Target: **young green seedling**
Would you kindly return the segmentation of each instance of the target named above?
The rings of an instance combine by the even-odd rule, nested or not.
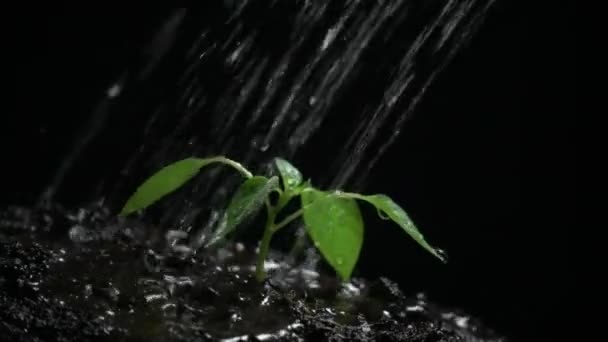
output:
[[[205,166],[215,163],[221,163],[236,169],[245,179],[232,198],[218,226],[207,244],[209,246],[221,241],[232,232],[248,217],[258,212],[262,207],[266,206],[266,224],[259,251],[256,268],[256,277],[260,282],[266,278],[264,263],[268,253],[272,236],[297,218],[302,217],[309,237],[325,259],[345,282],[349,279],[359,256],[363,240],[364,225],[357,201],[367,202],[376,208],[383,219],[390,219],[398,225],[419,244],[435,256],[445,262],[443,254],[429,245],[403,209],[387,196],[382,194],[368,195],[338,191],[322,191],[313,187],[309,182],[304,182],[301,172],[284,159],[275,158],[275,165],[281,180],[281,185],[277,176],[269,177],[254,175],[239,163],[224,157],[219,156],[208,158],[189,158],[178,161],[163,168],[146,180],[127,201],[119,215],[127,215],[150,206],[163,197],[181,187]],[[300,208],[277,222],[277,217],[291,200],[300,197]],[[273,204],[270,200],[271,193],[278,193],[278,198]]]

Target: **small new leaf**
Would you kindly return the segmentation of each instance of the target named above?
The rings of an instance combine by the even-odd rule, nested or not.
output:
[[[283,186],[285,190],[291,190],[295,188],[301,184],[303,179],[301,172],[297,168],[287,161],[281,158],[275,158],[275,164],[282,178]]]
[[[254,214],[263,206],[266,199],[271,192],[278,188],[279,184],[277,177],[268,178],[261,176],[255,176],[244,181],[234,195],[230,202],[220,225],[210,240],[207,245],[211,245],[221,240],[228,234],[235,230],[243,221]]]
[[[444,262],[446,261],[444,256],[434,248],[427,243],[423,236],[418,230],[412,221],[404,210],[390,198],[385,195],[380,194],[376,195],[364,196],[362,198],[373,205],[401,227],[419,244],[428,251]]]
[[[303,212],[303,217],[307,231],[316,246],[327,261],[337,272],[343,280],[347,281],[351,275],[359,256],[363,241],[363,233],[364,227],[360,211],[355,200],[347,198],[342,198],[332,194],[312,189],[308,189],[301,193]]]
[[[149,206],[163,197],[176,190],[196,175],[202,167],[210,163],[209,159],[192,158],[188,158],[173,163],[159,170],[145,181],[127,201],[119,214],[124,216],[145,208]]]

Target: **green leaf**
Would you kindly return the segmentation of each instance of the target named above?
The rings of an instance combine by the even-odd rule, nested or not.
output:
[[[212,160],[196,158],[188,158],[173,163],[163,168],[155,173],[144,182],[127,201],[119,215],[127,215],[139,210],[144,209],[168,194],[174,191],[196,175],[202,167],[212,162]]]
[[[345,281],[349,279],[359,256],[363,241],[363,223],[360,211],[355,200],[347,198],[342,198],[332,194],[310,189],[301,193],[303,212],[303,217],[307,231],[316,246],[327,261]]]
[[[275,164],[282,178],[283,186],[285,190],[290,190],[295,188],[301,184],[303,179],[301,172],[297,168],[287,161],[281,158],[275,158]]]
[[[271,192],[278,188],[279,184],[278,178],[275,176],[269,179],[262,176],[255,176],[248,179],[242,183],[232,198],[222,220],[207,245],[211,245],[221,240],[228,234],[235,230],[243,221],[257,212],[264,204],[266,199]]]
[[[438,258],[444,262],[446,261],[445,256],[439,251],[428,244],[421,233],[418,230],[412,221],[404,210],[390,198],[388,196],[381,194],[376,195],[364,196],[360,198],[375,206],[380,211],[388,216],[392,220],[405,230],[415,241]]]

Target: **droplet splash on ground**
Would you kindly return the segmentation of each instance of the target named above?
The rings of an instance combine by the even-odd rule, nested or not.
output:
[[[138,221],[115,218],[104,206],[72,210],[12,207],[0,212],[0,338],[12,341],[86,341],[90,340],[141,341],[350,341],[505,341],[468,315],[439,308],[423,296],[405,297],[395,283],[383,278],[375,280],[355,279],[343,285],[331,274],[321,274],[313,261],[291,266],[282,254],[272,254],[265,266],[270,276],[262,285],[254,280],[255,249],[233,241],[220,248],[201,250],[194,247],[185,232],[148,226]]]

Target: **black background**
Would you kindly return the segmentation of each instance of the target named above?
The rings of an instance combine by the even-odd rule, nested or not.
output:
[[[373,232],[368,230],[359,272],[370,277],[385,275],[397,280],[407,292],[426,291],[435,301],[463,309],[482,318],[489,325],[517,340],[544,340],[564,334],[558,320],[565,314],[571,281],[566,230],[574,221],[574,194],[574,146],[573,129],[575,117],[574,33],[570,29],[567,17],[544,13],[541,18],[516,2],[498,2],[477,35],[429,89],[416,114],[370,176],[366,187],[374,192],[391,193],[399,203],[408,203],[408,210],[432,242],[449,252],[450,262],[442,266],[410,242],[404,242],[400,232],[377,221]],[[3,171],[1,205],[32,202],[72,143],[76,131],[81,128],[100,93],[128,65],[134,62],[135,54],[154,28],[163,21],[167,8],[149,11],[83,7],[24,9],[4,12],[7,17],[19,15],[19,19],[9,20],[8,55],[8,88],[16,91],[2,116],[0,149]],[[109,142],[108,153],[117,148]],[[559,14],[573,13],[572,8]]]

